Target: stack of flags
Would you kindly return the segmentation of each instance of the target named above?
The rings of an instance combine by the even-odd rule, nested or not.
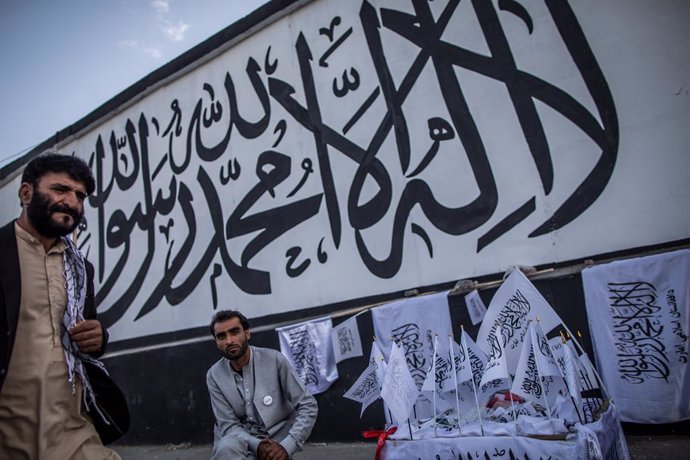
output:
[[[394,425],[407,427],[411,438],[416,427],[433,426],[435,434],[438,423],[451,421],[460,435],[463,431],[463,418],[467,420],[466,425],[478,423],[482,435],[491,413],[486,407],[487,401],[498,393],[505,401],[502,411],[504,421],[515,421],[522,415],[537,415],[547,421],[553,434],[562,426],[551,418],[574,418],[567,423],[591,423],[603,402],[603,387],[587,355],[548,304],[522,273],[515,271],[497,292],[487,312],[476,342],[461,328],[457,342],[452,335],[433,337],[433,356],[422,385],[418,385],[412,376],[405,356],[398,343],[391,339],[387,361],[377,339],[373,342],[368,366],[344,396],[362,404],[361,413],[379,398],[383,400],[384,408]],[[415,406],[422,398],[432,402],[433,418],[417,421]],[[520,321],[505,321],[510,317],[499,310],[519,311],[524,306],[530,313],[520,316]],[[544,331],[545,326],[552,336],[550,341]]]

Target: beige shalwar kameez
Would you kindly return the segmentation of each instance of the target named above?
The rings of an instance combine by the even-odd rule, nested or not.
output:
[[[41,243],[15,224],[21,268],[21,304],[15,342],[6,378],[0,394],[0,459],[55,460],[116,460],[121,458],[117,453],[103,446],[92,424],[81,413],[81,384],[77,376],[77,393],[73,394],[72,385],[68,380],[68,370],[61,342],[62,319],[67,300],[64,278],[62,253],[66,247],[61,240],[46,253]]]

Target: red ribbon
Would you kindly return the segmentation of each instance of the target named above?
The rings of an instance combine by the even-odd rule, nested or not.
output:
[[[380,451],[384,444],[387,437],[391,435],[397,431],[397,427],[395,426],[385,431],[375,430],[366,431],[362,432],[363,438],[377,438],[377,445],[375,453],[375,460],[380,460]]]

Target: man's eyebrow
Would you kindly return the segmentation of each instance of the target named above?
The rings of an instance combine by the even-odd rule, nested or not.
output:
[[[77,187],[73,187],[67,184],[59,182],[53,183],[50,187],[56,190],[67,191],[72,191],[72,190],[78,195],[83,195],[84,197],[87,196],[86,192],[82,191],[81,189]]]
[[[242,329],[238,326],[225,330],[222,330],[217,333],[216,332],[216,336],[227,333],[241,330]]]

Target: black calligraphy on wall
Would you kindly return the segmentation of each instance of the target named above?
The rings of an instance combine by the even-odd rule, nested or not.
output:
[[[89,199],[89,225],[81,230],[80,245],[96,263],[99,288],[97,296],[106,326],[118,322],[130,307],[136,309],[135,322],[163,304],[180,305],[198,289],[207,292],[215,309],[227,284],[247,296],[272,295],[276,277],[299,280],[325,264],[338,264],[339,257],[355,252],[363,269],[375,280],[395,278],[404,267],[405,239],[417,239],[430,262],[440,249],[439,235],[473,239],[478,254],[532,216],[536,223],[527,236],[533,239],[570,225],[598,199],[612,175],[618,151],[618,124],[616,110],[606,79],[568,1],[547,0],[548,24],[534,21],[528,9],[510,1],[475,1],[461,11],[459,0],[439,2],[410,1],[411,8],[377,8],[367,0],[346,4],[358,11],[346,22],[340,15],[324,16],[321,23],[298,24],[288,51],[283,53],[285,37],[266,34],[266,43],[239,67],[236,59],[229,60],[221,82],[197,73],[195,93],[168,94],[164,108],[147,105],[133,115],[115,119],[117,127],[97,133],[86,154],[97,177],[97,190]],[[512,209],[498,211],[499,189],[488,147],[468,98],[472,95],[462,75],[463,71],[500,84],[510,99],[504,110],[514,113],[538,178],[538,194],[549,196],[560,178],[554,173],[553,152],[538,105],[557,113],[593,144],[597,159],[591,170],[576,183],[545,218],[537,218],[537,193]],[[564,89],[519,67],[500,18],[519,18],[528,34],[543,27],[555,32],[595,108],[594,113]],[[459,14],[474,14],[489,52],[483,54],[446,38]],[[436,175],[460,163],[468,165],[455,176],[471,178],[456,185]],[[439,95],[426,103],[436,113],[418,116],[419,92]],[[393,56],[401,53],[403,48],[408,64],[402,69]],[[438,196],[441,191],[454,197],[453,204]],[[301,237],[308,227],[310,238]]]

